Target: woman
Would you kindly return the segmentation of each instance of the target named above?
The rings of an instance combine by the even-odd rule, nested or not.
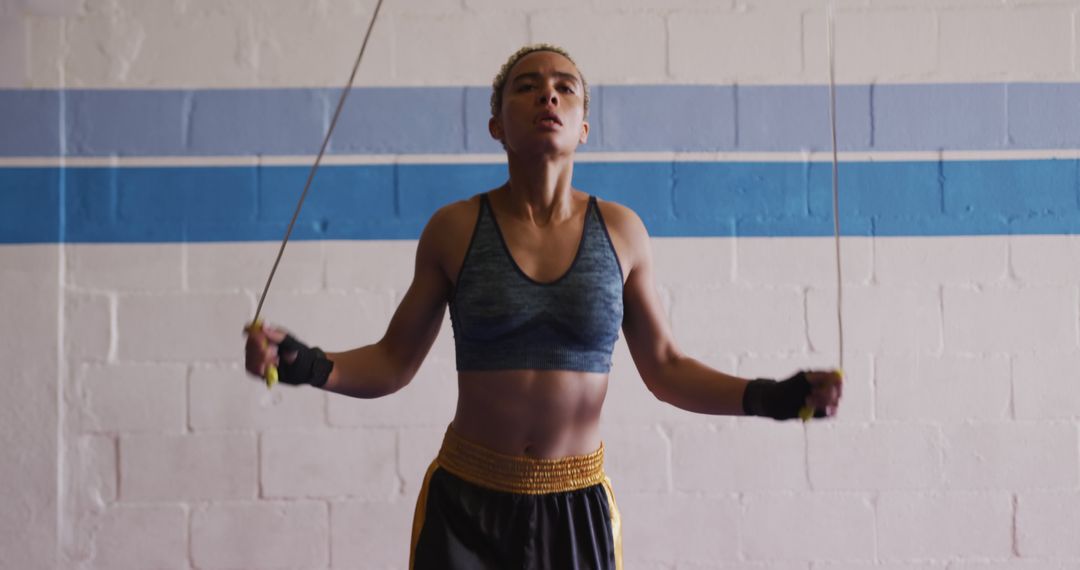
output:
[[[489,131],[506,149],[510,179],[498,189],[444,207],[434,214],[419,239],[413,281],[380,342],[346,352],[326,354],[268,326],[251,333],[247,343],[247,370],[261,376],[268,365],[280,362],[281,381],[308,384],[355,397],[374,398],[393,393],[409,383],[435,339],[449,304],[456,343],[459,395],[456,412],[440,452],[428,472],[417,503],[411,563],[413,568],[621,568],[619,521],[609,482],[603,472],[603,451],[598,428],[613,348],[620,325],[641,378],[658,399],[696,413],[796,418],[804,405],[831,416],[840,400],[841,378],[834,372],[802,373],[782,382],[741,379],[718,372],[681,353],[676,347],[654,287],[648,234],[640,219],[625,206],[597,200],[571,187],[575,150],[588,139],[588,89],[584,78],[566,52],[550,45],[523,47],[508,60],[494,80]]]

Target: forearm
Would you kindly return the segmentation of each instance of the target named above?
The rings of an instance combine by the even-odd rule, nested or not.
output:
[[[329,391],[358,398],[377,398],[394,393],[410,381],[415,372],[402,365],[399,359],[395,359],[388,349],[381,342],[343,352],[326,354],[328,358],[335,364],[326,384],[322,388]]]
[[[747,380],[720,372],[690,357],[678,355],[667,359],[645,378],[646,385],[661,400],[681,409],[697,413],[716,415],[744,415],[742,402]]]

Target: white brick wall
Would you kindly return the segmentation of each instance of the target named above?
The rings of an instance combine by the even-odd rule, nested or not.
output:
[[[661,405],[641,384],[623,342],[617,348],[603,428],[625,527],[627,561],[632,568],[778,570],[1073,570],[1080,565],[1080,410],[1080,240],[1074,236],[844,239],[847,386],[840,418],[825,426],[697,416]],[[0,247],[0,319],[8,330],[0,347],[5,373],[0,425],[0,568],[404,568],[413,499],[452,412],[456,388],[449,324],[411,386],[387,399],[365,402],[287,386],[270,391],[240,370],[241,325],[250,317],[275,249],[264,243],[104,244]],[[594,83],[819,84],[825,80],[825,0],[644,0],[540,3],[529,0],[387,0],[357,83],[365,85],[484,85],[511,50],[528,41],[552,40],[567,44]],[[343,81],[375,2],[165,2],[26,0],[0,4],[0,82],[11,87],[162,88],[337,86]],[[834,366],[837,358],[831,243],[828,239],[655,239],[657,279],[681,347],[707,363],[746,376],[784,376],[800,368]],[[1072,0],[837,0],[837,70],[842,83],[1080,80],[1080,12]],[[376,340],[412,277],[414,241],[291,243],[267,306],[267,319],[330,351]]]

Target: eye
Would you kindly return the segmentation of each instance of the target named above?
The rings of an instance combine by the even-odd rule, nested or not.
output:
[[[558,87],[558,88],[561,92],[573,94],[575,92],[573,87],[571,85],[567,84],[563,84]]]
[[[535,86],[531,83],[521,83],[516,87],[516,92],[526,92],[531,90]]]

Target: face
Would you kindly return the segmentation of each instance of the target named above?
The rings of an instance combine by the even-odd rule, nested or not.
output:
[[[513,66],[503,89],[503,101],[500,115],[489,120],[489,130],[493,138],[501,141],[508,152],[523,154],[572,154],[579,144],[586,143],[589,127],[585,120],[584,89],[577,67],[565,57],[554,52],[538,51],[525,56]]]

